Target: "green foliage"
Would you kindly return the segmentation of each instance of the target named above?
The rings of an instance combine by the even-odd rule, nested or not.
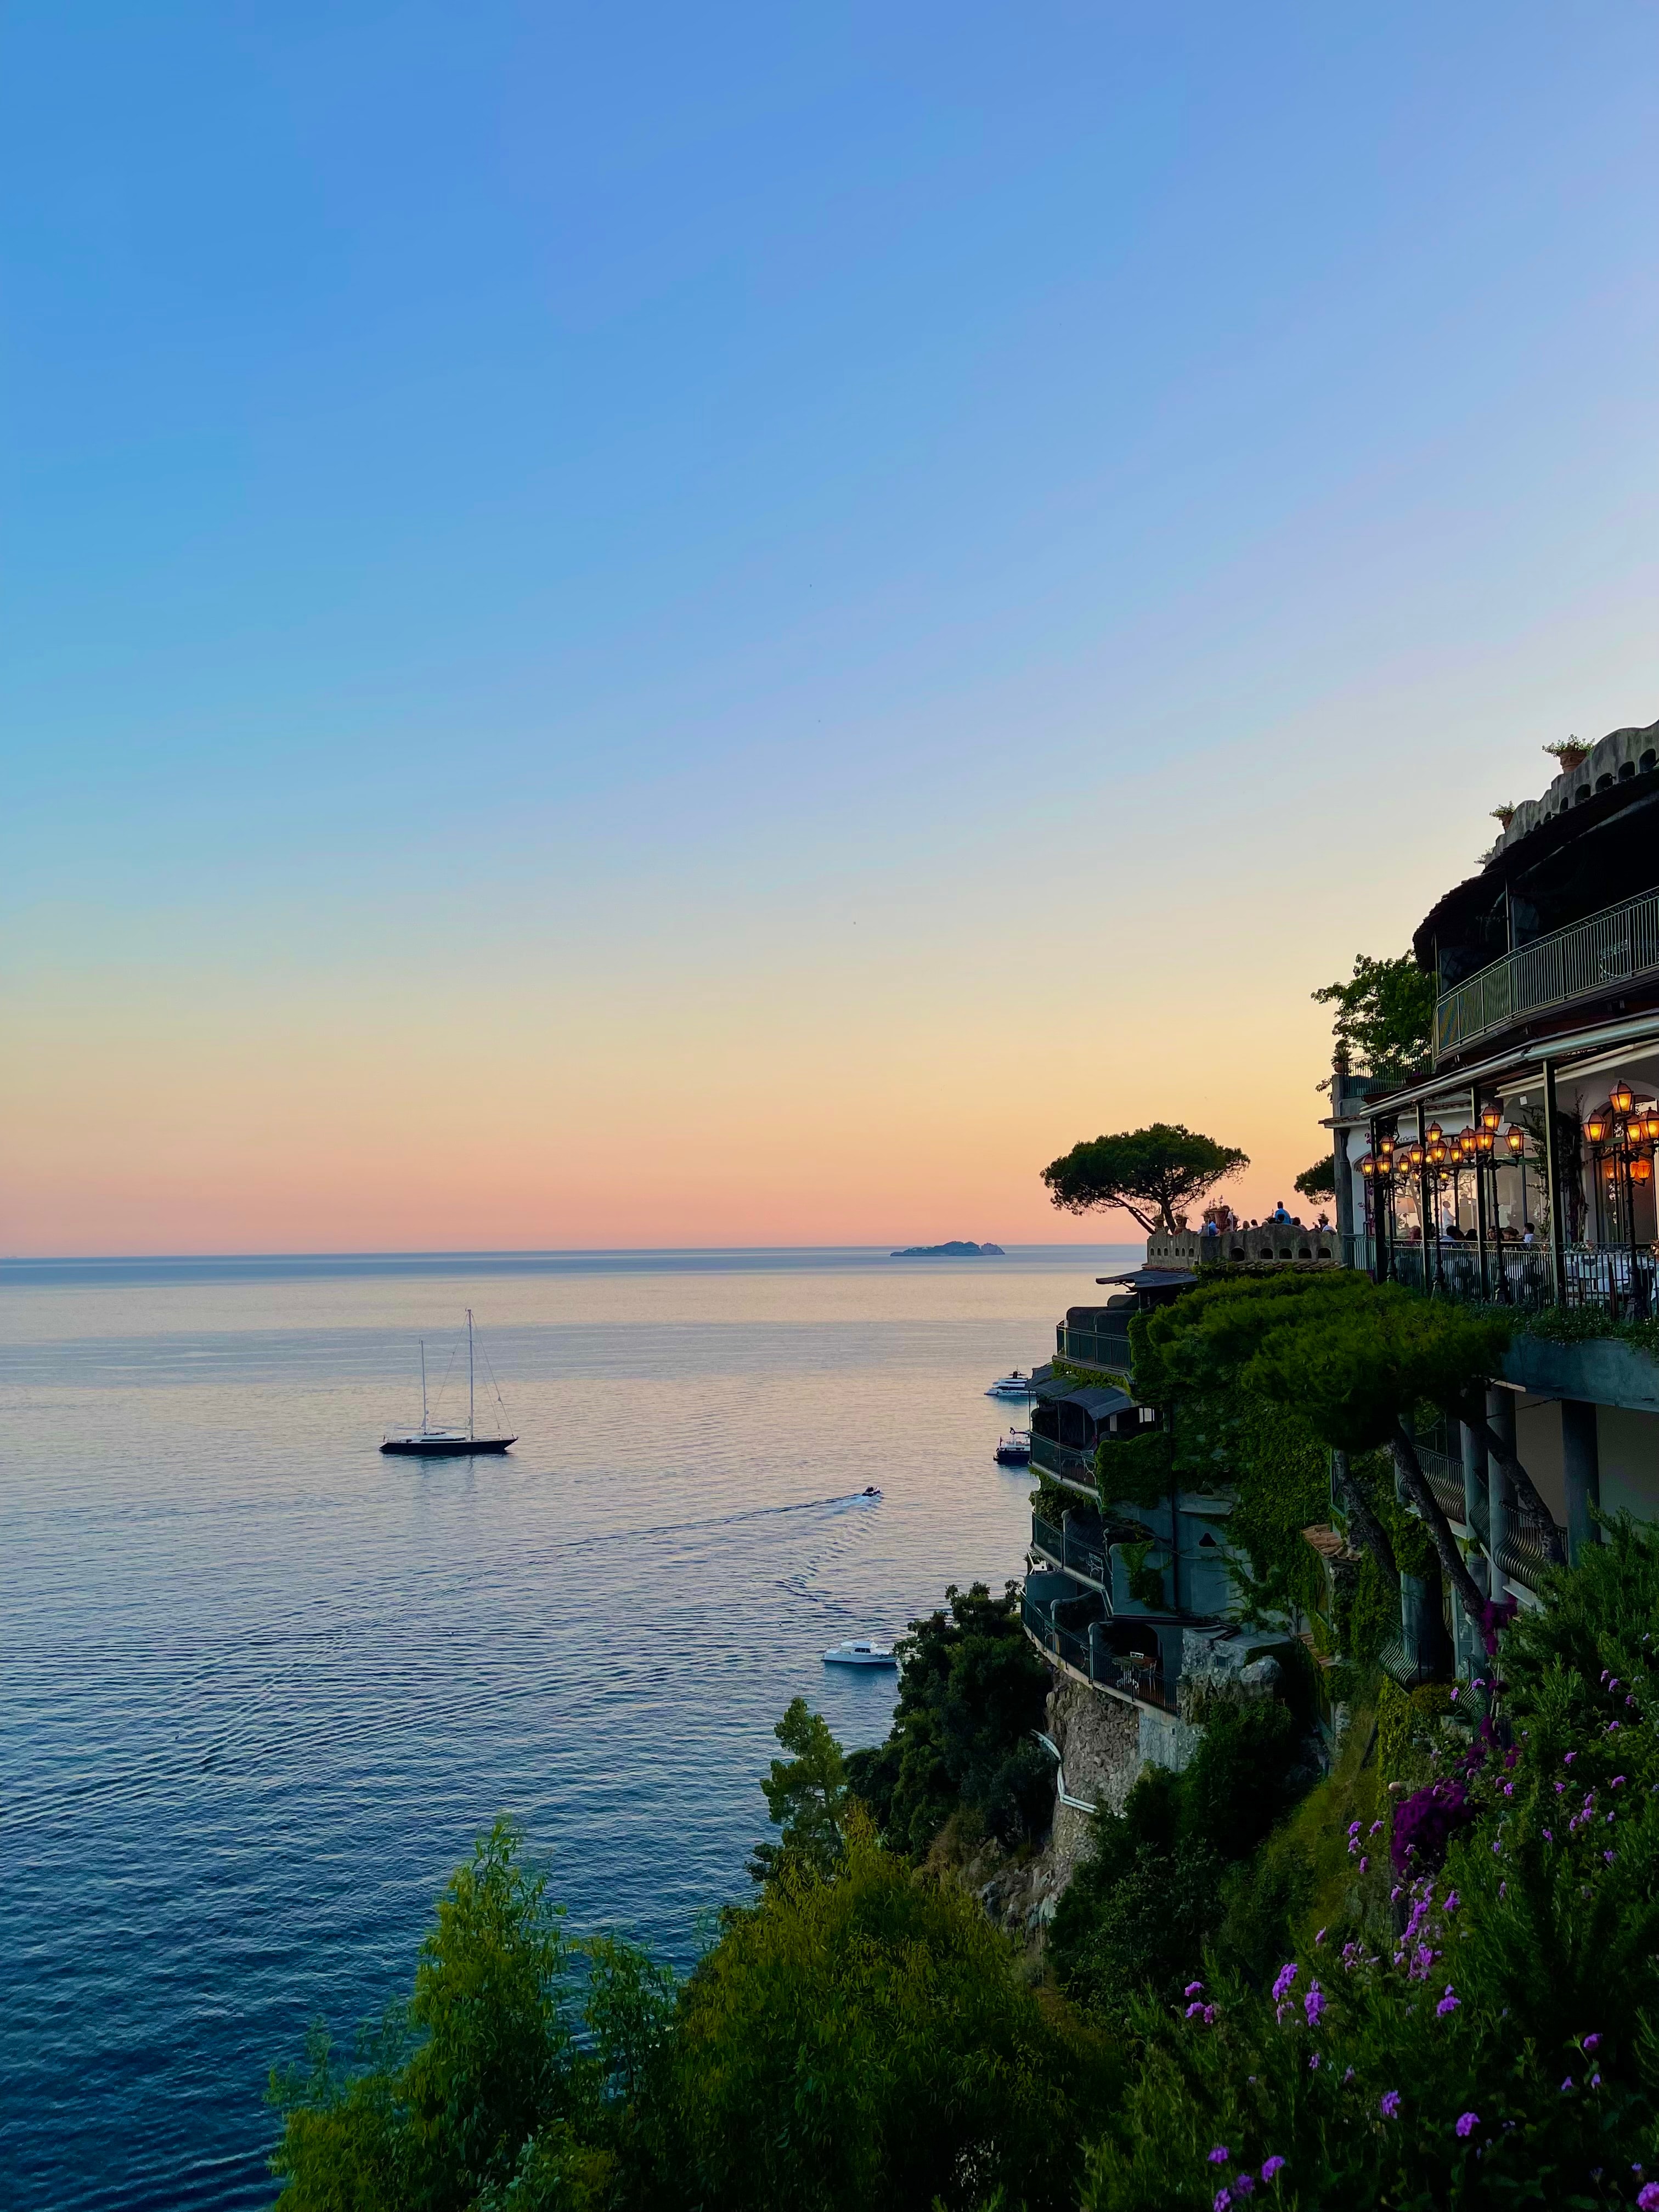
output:
[[[272,2169],[288,2183],[279,2200],[284,2212],[464,2212],[486,2187],[511,2182],[521,2148],[538,2129],[569,2118],[587,2084],[571,2037],[570,1952],[557,1910],[546,1901],[544,1873],[522,1860],[519,1832],[504,1820],[478,1840],[471,1863],[458,1870],[438,1905],[436,1925],[422,1943],[411,1996],[362,2042],[361,2069],[345,2076],[334,2070],[325,2032],[313,2032],[309,2073],[274,2072],[270,2094],[286,2124]]]
[[[1126,1571],[1129,1594],[1138,1603],[1154,1612],[1163,1611],[1168,1602],[1162,1571],[1148,1564],[1153,1540],[1146,1539],[1135,1541],[1125,1541],[1121,1547]]]
[[[761,1785],[771,1821],[783,1831],[780,1843],[762,1842],[751,1856],[749,1871],[756,1882],[775,1881],[787,1866],[802,1864],[825,1879],[833,1873],[842,1854],[842,1825],[848,1794],[842,1750],[823,1718],[810,1711],[804,1698],[794,1698],[773,1731],[782,1747],[796,1755],[790,1761],[774,1759]]]
[[[1551,1607],[1523,1616],[1504,1637],[1499,1662],[1516,1740],[1510,1753],[1457,1721],[1448,1692],[1433,1700],[1384,1689],[1375,1765],[1360,1763],[1319,1792],[1320,1834],[1304,1838],[1315,1891],[1271,1992],[1231,1970],[1218,1939],[1194,2007],[1138,1998],[1127,2008],[1141,2050],[1135,2076],[1091,2159],[1084,2212],[1134,2212],[1246,2200],[1238,2177],[1249,2172],[1263,2201],[1304,2209],[1626,2204],[1659,2159],[1659,2047],[1652,2025],[1659,1990],[1659,1741],[1649,1716],[1659,1707],[1659,1535],[1621,1522],[1578,1568],[1553,1577]],[[1367,1805],[1359,1783],[1376,1771],[1468,1793],[1471,1819],[1451,1840],[1443,1871],[1421,1862],[1395,1878],[1381,1858],[1379,1790]],[[1255,1863],[1262,1867],[1297,1834],[1293,1821]],[[1346,1789],[1352,1833],[1337,1832]]]
[[[1310,1200],[1335,1199],[1335,1164],[1334,1152],[1327,1152],[1316,1160],[1310,1167],[1298,1174],[1294,1180],[1294,1187],[1297,1193]]]
[[[1255,1851],[1289,1803],[1299,1733],[1288,1710],[1272,1701],[1218,1704],[1183,1773],[1149,1766],[1132,1787],[1121,1815],[1103,1811],[1095,1820],[1089,1852],[1059,1903],[1048,1948],[1063,1988],[1103,2017],[1121,2019],[1138,1992],[1152,1989],[1169,1999],[1200,1966],[1205,1945],[1217,1932],[1239,1885],[1227,1886],[1227,1869]]]
[[[1050,1675],[1022,1631],[1018,1585],[1011,1583],[999,1599],[977,1583],[967,1593],[951,1588],[945,1609],[912,1623],[899,1647],[902,1667],[892,1729],[884,1746],[850,1753],[845,1765],[848,1786],[870,1809],[884,1839],[896,1850],[923,1856],[947,1820],[958,1814],[1012,1847],[1030,1843],[1045,1830],[1053,1798],[1053,1766],[1033,1739],[1043,1719]]]
[[[1036,1486],[1029,1495],[1034,1514],[1058,1531],[1060,1527],[1065,1514],[1089,1513],[1092,1501],[1076,1491],[1068,1489],[1046,1476],[1040,1476]]]
[[[1568,1308],[1557,1306],[1527,1315],[1524,1326],[1526,1334],[1547,1341],[1566,1344],[1610,1339],[1631,1344],[1653,1358],[1659,1359],[1659,1317],[1614,1319],[1607,1310],[1591,1306]]]
[[[1166,1429],[1146,1429],[1126,1438],[1104,1438],[1097,1448],[1095,1464],[1099,1500],[1103,1514],[1109,1516],[1118,1507],[1151,1507],[1167,1501],[1170,1492],[1173,1464],[1171,1438]]]
[[[955,1882],[934,1880],[885,1851],[854,1820],[843,1872],[832,1884],[793,1869],[766,1892],[755,1911],[740,1916],[688,1985],[678,2023],[677,2112],[683,2130],[685,2198],[723,2212],[870,2212],[877,2206],[899,2212],[969,2212],[1000,2190],[1033,2211],[1074,2205],[1083,2133],[1112,2089],[1099,2045],[1078,2026],[1045,2008],[1021,1979],[1013,1948]]]
[[[1232,1397],[1228,1456],[1238,1498],[1226,1529],[1230,1546],[1249,1563],[1248,1575],[1237,1571],[1251,1617],[1259,1620],[1316,1610],[1324,1601],[1325,1581],[1322,1562],[1304,1538],[1303,1530],[1328,1519],[1329,1489],[1328,1451],[1298,1411],[1241,1389]]]
[[[1128,1212],[1148,1234],[1174,1234],[1183,1225],[1186,1211],[1224,1177],[1249,1165],[1246,1154],[1178,1125],[1161,1124],[1081,1142],[1042,1170],[1054,1206],[1079,1213],[1097,1207],[1116,1207]]]
[[[1333,1030],[1334,1045],[1346,1053],[1352,1064],[1389,1087],[1404,1082],[1430,1063],[1437,981],[1407,953],[1389,960],[1357,955],[1351,980],[1334,982],[1311,994],[1315,1002],[1335,1006]]]

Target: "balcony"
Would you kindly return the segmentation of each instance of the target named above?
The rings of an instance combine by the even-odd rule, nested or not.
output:
[[[1049,1607],[1028,1591],[1022,1600],[1023,1620],[1027,1634],[1046,1656],[1062,1663],[1069,1671],[1114,1698],[1174,1714],[1178,1709],[1175,1683],[1165,1676],[1160,1660],[1147,1652],[1112,1650],[1105,1641],[1103,1624],[1097,1622],[1084,1632],[1053,1620]]]
[[[1031,1437],[1031,1467],[1067,1484],[1080,1487],[1091,1496],[1097,1494],[1093,1449],[1071,1447],[1034,1431]]]
[[[1659,890],[1654,890],[1520,947],[1440,996],[1435,1014],[1434,1050],[1437,1065],[1480,1041],[1577,1000],[1604,997],[1621,986],[1649,977],[1659,983]]]
[[[1383,1248],[1383,1273],[1396,1281],[1463,1303],[1492,1302],[1527,1312],[1555,1305],[1604,1310],[1615,1318],[1644,1319],[1659,1313],[1659,1258],[1651,1246],[1616,1247],[1571,1244],[1564,1248],[1559,1294],[1553,1282],[1551,1257],[1547,1244],[1488,1243],[1484,1266],[1478,1244],[1436,1239],[1426,1245],[1396,1242]],[[1374,1274],[1379,1260],[1372,1237],[1359,1236],[1344,1239],[1350,1264]]]
[[[1268,1222],[1258,1228],[1206,1232],[1188,1231],[1147,1238],[1147,1267],[1174,1269],[1245,1264],[1340,1264],[1340,1242],[1335,1230]]]
[[[1056,1357],[1071,1363],[1097,1368],[1114,1374],[1127,1376],[1132,1364],[1127,1324],[1130,1316],[1125,1314],[1119,1326],[1115,1316],[1111,1326],[1085,1328],[1061,1323],[1056,1327]]]
[[[1109,1596],[1111,1577],[1104,1534],[1099,1525],[1087,1522],[1079,1529],[1073,1529],[1068,1522],[1065,1528],[1058,1528],[1034,1514],[1032,1520],[1032,1548],[1055,1565]]]

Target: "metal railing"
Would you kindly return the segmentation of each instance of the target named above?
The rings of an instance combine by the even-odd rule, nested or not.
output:
[[[1436,1062],[1488,1034],[1579,998],[1600,994],[1619,984],[1659,970],[1659,890],[1522,946],[1442,995],[1437,1004],[1434,1036]]]
[[[1521,1246],[1492,1241],[1487,1246],[1484,1290],[1480,1249],[1466,1242],[1440,1239],[1425,1245],[1398,1242],[1385,1247],[1386,1273],[1395,1280],[1464,1303],[1491,1302],[1511,1306],[1519,1311],[1536,1311],[1557,1303],[1573,1308],[1605,1308],[1614,1318],[1645,1318],[1659,1312],[1659,1259],[1652,1247],[1569,1245],[1565,1249],[1559,1297],[1555,1292],[1547,1243]],[[1376,1273],[1378,1256],[1372,1239],[1365,1235],[1345,1238],[1350,1265],[1366,1272]]]
[[[1031,1437],[1031,1465],[1073,1482],[1083,1483],[1092,1490],[1095,1482],[1094,1452],[1065,1445],[1034,1431]]]
[[[1034,1513],[1031,1520],[1032,1548],[1066,1571],[1074,1573],[1109,1596],[1110,1569],[1106,1537],[1101,1525],[1085,1522],[1082,1528],[1058,1528]]]
[[[1166,1679],[1150,1656],[1099,1650],[1097,1640],[1056,1624],[1037,1602],[1026,1595],[1022,1600],[1022,1617],[1026,1632],[1043,1651],[1064,1662],[1097,1687],[1123,1698],[1171,1713],[1179,1710],[1176,1686]]]
[[[1132,1360],[1126,1317],[1125,1328],[1119,1329],[1097,1328],[1091,1330],[1071,1328],[1063,1322],[1056,1326],[1056,1354],[1060,1358],[1124,1375],[1129,1374]]]

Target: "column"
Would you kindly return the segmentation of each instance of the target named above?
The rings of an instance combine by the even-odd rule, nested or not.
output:
[[[1513,1487],[1506,1469],[1497,1457],[1487,1455],[1487,1552],[1495,1566],[1491,1587],[1493,1595],[1501,1595],[1503,1588],[1502,1571],[1496,1566],[1501,1548],[1508,1540]],[[1486,1418],[1489,1425],[1510,1450],[1515,1450],[1515,1394],[1494,1386],[1486,1391]]]
[[[1588,1546],[1600,1540],[1589,1510],[1599,1504],[1599,1462],[1597,1440],[1597,1408],[1593,1402],[1563,1400],[1561,1412],[1568,1562],[1576,1565]]]

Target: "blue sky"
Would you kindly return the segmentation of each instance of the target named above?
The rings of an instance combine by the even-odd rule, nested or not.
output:
[[[32,1249],[423,1242],[434,1198],[457,1242],[659,1242],[671,1215],[688,1240],[1044,1231],[1036,1167],[1074,1136],[1151,1115],[1235,1116],[1280,1178],[1315,1143],[1322,1021],[1304,994],[1361,950],[1390,951],[1487,841],[1486,808],[1542,787],[1544,740],[1655,717],[1655,200],[1659,18],[1647,7],[714,9],[288,6],[9,10],[0,68],[0,447],[4,986],[24,1057],[3,1103],[32,1167],[0,1243]],[[506,1073],[487,1098],[429,1095],[410,1037],[465,1035]],[[659,1176],[605,1212],[617,1116],[650,1093],[631,1157],[676,1130]],[[252,1151],[235,1133],[274,1083],[282,1110]],[[955,1115],[962,1156],[936,1176],[937,1131]],[[963,1101],[980,1068],[1022,1097]],[[124,1103],[92,1110],[113,1058]],[[936,1217],[984,1199],[980,1229]],[[1029,1046],[1057,1071],[1033,1096]]]

